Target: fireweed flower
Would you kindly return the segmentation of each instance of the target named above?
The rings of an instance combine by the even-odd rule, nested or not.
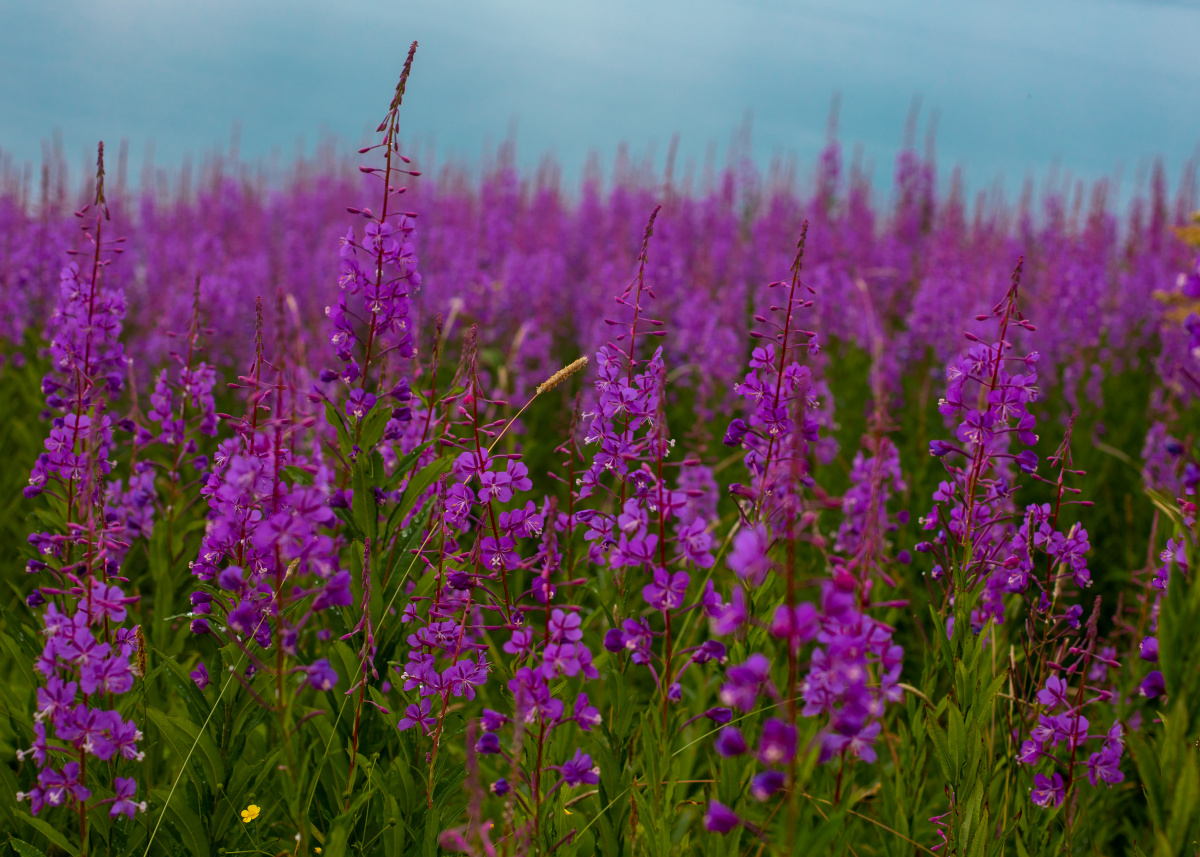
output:
[[[819,736],[820,762],[846,757],[875,762],[874,740],[882,729],[878,719],[886,703],[902,697],[898,686],[902,649],[891,642],[892,629],[864,614],[870,583],[864,571],[861,583],[836,557],[832,580],[823,581],[820,606],[795,600],[793,568],[775,557],[786,554],[812,523],[802,513],[801,492],[816,486],[809,472],[809,453],[820,448],[823,400],[829,401],[827,389],[813,377],[813,367],[799,362],[801,345],[815,342],[815,333],[802,330],[797,323],[802,313],[812,307],[811,290],[800,282],[803,236],[792,269],[792,283],[772,283],[786,295],[785,305],[770,307],[775,317],[757,316],[765,331],[754,336],[775,341],[752,352],[749,374],[734,389],[747,402],[747,415],[734,419],[723,442],[744,447],[749,481],[730,490],[741,506],[742,525],[733,536],[725,562],[738,580],[726,605],[714,590],[702,599],[714,635],[737,633],[753,618],[748,615],[746,591],[765,592],[772,573],[788,587],[787,601],[770,608],[767,630],[782,645],[792,686],[779,690],[771,678],[771,661],[765,653],[753,653],[744,663],[729,667],[717,697],[723,705],[750,713],[766,698],[781,710],[787,697],[801,696],[803,708],[792,703],[792,721],[769,717],[761,724],[756,757],[767,769],[753,776],[749,791],[757,801],[767,801],[785,785],[785,771],[800,751],[794,716],[823,716],[827,724]],[[856,458],[851,487],[842,502],[843,520],[835,547],[856,557],[852,564],[866,566],[859,554],[878,553],[883,534],[894,529],[886,506],[891,492],[905,490],[895,446],[885,439],[876,442],[876,456]],[[714,801],[709,829],[725,832],[742,821]],[[726,726],[713,745],[720,755],[747,749],[740,731],[733,730],[740,742],[731,742]],[[801,676],[801,652],[814,640],[808,675]],[[807,351],[810,360],[819,349]]]
[[[609,705],[586,683],[585,657],[602,635],[611,657],[599,656],[594,668],[637,663],[634,682],[650,676],[668,701],[680,693],[698,706],[724,685],[725,652],[700,641],[707,631],[728,643],[734,669],[760,648],[770,667],[770,683],[755,683],[755,714],[738,724],[755,754],[763,742],[764,717],[790,720],[782,700],[801,696],[797,707],[811,705],[824,758],[869,761],[883,751],[879,716],[900,693],[898,648],[875,637],[888,638],[891,629],[860,621],[877,615],[880,582],[892,567],[880,560],[872,568],[864,556],[882,557],[891,550],[896,517],[885,510],[903,489],[893,477],[894,449],[866,438],[849,471],[849,486],[840,498],[805,483],[809,460],[822,460],[831,398],[822,386],[827,358],[817,352],[815,335],[786,346],[769,332],[753,345],[749,367],[738,335],[748,303],[765,318],[784,301],[747,293],[744,284],[771,261],[768,242],[796,216],[786,195],[746,217],[718,193],[695,204],[682,196],[647,272],[672,333],[660,341],[663,386],[639,383],[656,349],[645,347],[644,333],[663,329],[647,317],[611,345],[615,367],[605,367],[601,379],[616,399],[609,437],[594,439],[586,455],[572,457],[569,507],[537,510],[519,460],[499,446],[490,455],[488,425],[510,395],[517,403],[539,365],[553,359],[551,332],[576,337],[589,353],[602,341],[595,283],[619,277],[623,260],[610,246],[613,231],[627,227],[632,188],[618,188],[607,204],[588,196],[576,212],[556,209],[552,192],[525,197],[519,181],[507,168],[481,184],[479,195],[420,190],[420,201],[437,204],[437,230],[420,235],[423,261],[453,259],[453,272],[427,267],[425,292],[409,287],[409,322],[432,317],[451,292],[460,295],[447,328],[462,337],[462,318],[478,322],[481,341],[512,346],[503,366],[489,365],[477,387],[481,441],[454,422],[471,403],[428,382],[445,380],[446,364],[418,365],[395,350],[366,359],[371,321],[365,312],[378,254],[401,254],[407,236],[394,209],[388,218],[364,218],[345,251],[359,261],[367,282],[348,298],[343,319],[350,358],[317,375],[316,390],[332,401],[333,418],[386,419],[381,442],[346,454],[334,448],[335,424],[323,422],[320,410],[289,407],[295,390],[282,390],[282,404],[270,389],[273,370],[257,386],[241,386],[260,405],[258,423],[224,419],[223,449],[187,450],[174,472],[152,459],[207,432],[195,429],[216,407],[191,402],[182,417],[183,386],[174,364],[160,374],[166,343],[154,286],[186,267],[224,267],[210,279],[205,275],[206,304],[216,330],[211,336],[232,346],[211,361],[245,361],[248,322],[233,315],[238,296],[280,266],[280,340],[294,338],[310,355],[326,344],[313,337],[306,307],[334,302],[309,286],[320,279],[320,251],[308,247],[327,199],[307,190],[281,194],[271,211],[294,207],[313,220],[302,234],[286,219],[281,254],[264,230],[248,222],[237,238],[251,250],[224,240],[237,205],[254,206],[257,200],[231,179],[222,188],[218,217],[181,199],[171,221],[189,221],[185,242],[165,225],[146,233],[149,245],[186,248],[145,254],[146,269],[133,278],[114,265],[100,283],[115,292],[123,285],[130,296],[128,328],[145,335],[124,348],[135,363],[114,362],[116,381],[149,385],[140,392],[145,421],[118,420],[115,408],[78,413],[56,404],[48,415],[50,440],[28,486],[31,493],[61,494],[62,479],[92,480],[102,498],[101,527],[86,536],[47,525],[30,541],[37,586],[28,603],[64,652],[41,653],[37,718],[19,757],[67,777],[63,767],[82,745],[112,757],[102,766],[89,757],[84,787],[100,794],[126,794],[120,776],[109,791],[107,766],[125,764],[133,721],[76,713],[81,697],[91,687],[91,709],[131,711],[101,697],[138,677],[136,649],[122,660],[128,628],[104,629],[123,606],[129,626],[138,612],[131,585],[115,577],[124,555],[136,559],[141,546],[131,544],[163,523],[171,476],[221,470],[227,504],[204,523],[205,548],[195,563],[208,577],[192,593],[192,627],[210,636],[200,646],[239,644],[266,664],[261,642],[284,649],[287,658],[318,662],[288,672],[297,689],[318,672],[339,613],[352,625],[359,581],[336,563],[353,550],[350,521],[365,497],[345,475],[347,461],[379,455],[388,474],[405,454],[426,443],[414,471],[441,455],[468,455],[473,472],[446,473],[416,505],[417,535],[401,565],[413,558],[420,594],[399,588],[392,633],[402,627],[396,692],[401,725],[420,752],[437,751],[438,724],[445,703],[471,717],[472,680],[494,669],[492,647],[501,643],[507,677],[528,666],[518,720],[505,689],[489,687],[490,704],[504,709],[483,718],[516,771],[489,771],[500,797],[517,792],[507,807],[529,797],[527,775],[537,776],[525,751],[543,726],[552,737],[547,749],[580,743],[560,730],[592,727]],[[1019,411],[1035,412],[1027,392],[1014,382],[986,390],[988,357],[957,393],[945,391],[956,411],[932,450],[941,462],[969,472],[968,458],[985,444],[994,463],[974,490],[947,472],[932,513],[921,521],[937,587],[958,587],[953,557],[966,538],[985,550],[971,585],[987,586],[986,600],[959,633],[996,634],[999,665],[1027,617],[1056,624],[1047,644],[1057,661],[1025,673],[1023,664],[1013,674],[1017,722],[1010,750],[1031,767],[1022,784],[1032,789],[1035,774],[1063,777],[1064,804],[1072,808],[1069,784],[1080,784],[1085,764],[1090,784],[1110,783],[1121,775],[1119,746],[1105,736],[1113,705],[1146,705],[1124,697],[1155,664],[1157,596],[1183,568],[1162,567],[1146,575],[1145,614],[1122,652],[1139,671],[1132,684],[1121,673],[1116,646],[1091,646],[1091,661],[1077,662],[1071,649],[1087,650],[1087,607],[1072,602],[1093,571],[1086,568],[1097,525],[1077,529],[1056,519],[1056,503],[1027,504],[1021,486],[1028,485],[1040,464],[1019,433],[1036,430]],[[959,320],[998,247],[1012,245],[955,236],[954,208],[931,197],[930,172],[918,159],[905,161],[894,218],[875,217],[861,187],[843,196],[827,149],[811,210],[837,252],[819,255],[809,275],[823,299],[811,308],[822,333],[869,351],[877,343],[867,313],[855,307],[854,278],[868,270],[870,293],[902,328],[882,339],[880,371],[891,383],[920,365],[931,348],[937,359],[956,363]],[[1070,406],[1082,395],[1099,405],[1099,381],[1126,359],[1135,335],[1160,320],[1137,306],[1161,285],[1156,271],[1170,257],[1145,246],[1158,240],[1139,215],[1127,245],[1107,236],[1112,218],[1102,210],[1078,243],[1064,226],[1022,225],[1039,249],[1039,306],[1072,306],[1037,341],[1036,375],[1049,379]],[[741,449],[758,473],[744,473],[721,510],[740,518],[736,537],[725,545],[726,521],[717,526],[717,496],[712,472],[669,454],[661,474],[657,443],[671,434],[663,421],[678,377],[697,416],[710,420],[734,401],[724,442]],[[57,289],[53,205],[25,234],[5,227],[2,253],[11,253],[0,293],[0,340],[20,342],[6,307],[36,319],[41,282]],[[829,597],[810,574],[797,596],[784,598],[788,558],[804,510],[820,507],[823,556],[834,556]],[[1147,485],[1177,497],[1187,492],[1186,432],[1161,422],[1146,438]],[[607,587],[615,568],[622,576],[623,611],[612,628],[596,627],[589,610],[594,604],[567,595],[571,577],[583,574]],[[27,770],[21,785],[35,810],[57,801],[66,819],[77,803],[73,792],[47,773],[45,790]],[[772,403],[781,366],[790,385],[807,369],[816,406]],[[748,771],[750,797],[774,796],[784,770]],[[1198,323],[1171,321],[1181,358],[1194,361]],[[403,472],[375,497],[383,522],[407,483]],[[45,396],[67,401],[82,385],[52,370]],[[690,679],[706,663],[722,665],[721,678],[701,698]],[[693,622],[699,638],[666,654],[668,616],[676,631]],[[100,546],[90,576],[121,594],[100,593],[78,562],[86,547]],[[138,462],[123,473],[106,430],[133,449]],[[562,557],[534,545],[542,527],[556,532]],[[710,709],[703,731],[728,724],[732,708]],[[1149,696],[1166,693],[1161,672],[1147,676],[1143,688]],[[230,459],[258,457],[253,473],[230,473]],[[325,520],[306,530],[300,509],[310,502]],[[591,430],[596,397],[588,394],[579,438]],[[299,366],[284,385],[306,386],[315,374]],[[455,339],[437,339],[424,355],[450,354]],[[680,573],[690,575],[678,605],[669,583]],[[1005,354],[1026,354],[1026,336],[1018,330]],[[300,482],[314,490],[298,506],[288,495]],[[560,779],[545,767],[565,761],[549,752],[542,772],[548,785]],[[63,625],[80,613],[92,640]],[[1010,376],[1032,374],[1015,360],[1000,364]],[[105,381],[83,379],[98,405]],[[570,538],[580,526],[588,535],[581,555]],[[795,659],[793,687],[784,684],[785,661]],[[82,285],[92,268],[81,259],[74,278]],[[754,548],[748,536],[761,528],[767,547]],[[1176,565],[1183,559],[1183,544],[1167,543]],[[1196,297],[1196,271],[1181,285]],[[711,581],[695,570],[720,563]],[[729,185],[734,199],[745,188],[740,177]],[[630,326],[630,306],[618,310],[619,322]],[[11,207],[0,204],[0,220],[10,223]],[[36,232],[50,250],[31,249]],[[514,588],[504,604],[501,576]],[[238,520],[239,503],[248,500],[249,515]],[[296,420],[277,431],[275,416]],[[1074,743],[1074,769],[1063,751]],[[631,379],[627,352],[638,358]],[[5,372],[19,355],[5,353]]]
[[[19,758],[31,757],[39,768],[36,788],[16,794],[36,816],[43,807],[74,803],[82,814],[100,766],[87,767],[86,755],[111,764],[114,773],[143,758],[136,744],[143,737],[136,724],[112,708],[116,696],[129,692],[142,665],[138,628],[122,627],[136,598],[126,595],[118,569],[129,537],[144,534],[153,518],[134,514],[124,522],[107,514],[105,477],[112,473],[113,420],[104,412],[123,387],[125,360],[120,338],[126,308],[122,290],[107,286],[106,272],[119,244],[102,237],[109,214],[105,199],[103,149],[100,144],[94,202],[77,215],[89,221],[83,232],[93,258],[86,266],[73,262],[62,269],[57,300],[47,326],[51,371],[41,384],[52,419],[50,434],[32,472],[27,498],[52,490],[65,505],[62,533],[34,533],[29,539],[44,559],[28,565],[28,572],[53,576],[56,585],[40,587],[29,606],[46,606],[41,618],[44,645],[34,665],[46,683],[37,689],[33,747],[19,751]],[[128,800],[137,789],[134,779],[118,776],[114,781],[119,800],[111,813],[131,815],[146,806]],[[142,473],[130,477],[131,506],[147,507],[152,484]],[[94,221],[87,217],[87,208],[94,208]]]
[[[704,816],[704,825],[706,830],[724,835],[743,823],[741,819],[735,812],[725,805],[715,799],[710,801]]]
[[[1035,785],[1031,793],[1031,799],[1034,804],[1044,807],[1057,807],[1061,805],[1065,796],[1063,777],[1057,771],[1050,778],[1040,774],[1034,776]]]
[[[1082,604],[1060,605],[1066,586],[1088,587],[1091,581],[1086,555],[1090,547],[1086,530],[1078,523],[1065,527],[1058,522],[1060,513],[1078,490],[1065,485],[1065,476],[1078,473],[1069,469],[1072,420],[1067,424],[1066,437],[1048,463],[1059,470],[1055,502],[1029,505],[1021,511],[1013,500],[1017,477],[1012,465],[1028,478],[1036,478],[1036,460],[1029,451],[1013,452],[1017,444],[1031,446],[1037,439],[1028,406],[1037,398],[1037,352],[1018,357],[1009,338],[1036,330],[1021,312],[1017,299],[1021,264],[1017,265],[1008,294],[989,315],[999,322],[999,336],[985,341],[971,335],[972,345],[946,368],[947,391],[938,408],[950,423],[956,423],[954,454],[941,457],[949,479],[940,485],[925,526],[937,536],[925,548],[948,568],[969,548],[970,564],[939,580],[950,592],[963,585],[980,594],[970,616],[972,633],[982,633],[988,624],[1005,622],[1005,597],[1021,594],[1029,605],[1030,618],[1012,633],[1032,636],[1024,645],[1028,652],[1059,646],[1070,655],[1054,666],[1042,686],[1027,689],[1039,705],[1019,706],[1018,727],[1012,732],[1013,753],[1020,764],[1035,766],[1051,761],[1050,775],[1035,772],[1031,800],[1042,807],[1060,806],[1079,777],[1077,752],[1091,741],[1104,741],[1104,747],[1087,758],[1090,783],[1117,781],[1123,747],[1118,723],[1111,740],[1088,733],[1091,725],[1083,707],[1110,699],[1111,693],[1082,685],[1084,677],[1102,681],[1112,660],[1097,644],[1095,625],[1100,604],[1084,626]],[[1066,756],[1053,750],[1061,744],[1067,748]],[[969,407],[969,403],[986,403],[986,409]],[[948,623],[948,634],[959,633]]]

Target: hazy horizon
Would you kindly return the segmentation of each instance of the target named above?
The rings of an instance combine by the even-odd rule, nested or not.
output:
[[[247,3],[217,0],[201,7],[148,0],[67,1],[52,8],[3,1],[0,40],[0,148],[18,164],[40,162],[42,142],[59,128],[74,179],[98,139],[130,141],[130,174],[136,182],[147,142],[154,141],[156,163],[169,169],[229,145],[231,129],[238,123],[243,158],[292,160],[300,139],[310,155],[322,135],[334,135],[348,152],[383,114],[410,40],[421,42],[401,121],[407,140],[473,166],[514,128],[518,164],[529,170],[549,153],[561,164],[567,188],[576,186],[590,153],[598,154],[606,178],[622,141],[636,163],[651,150],[661,171],[672,135],[680,135],[677,175],[689,160],[701,168],[711,148],[723,165],[731,138],[752,115],[752,152],[761,169],[772,156],[795,157],[806,175],[824,142],[831,99],[840,94],[839,136],[848,156],[857,145],[872,165],[875,187],[886,189],[914,97],[922,101],[917,146],[923,148],[928,117],[937,112],[937,158],[943,175],[959,164],[971,189],[989,188],[1000,176],[1011,195],[1028,176],[1041,182],[1054,165],[1085,181],[1120,174],[1122,196],[1155,157],[1162,157],[1173,185],[1200,138],[1200,67],[1192,60],[1200,16],[1197,4],[1067,0],[961,3],[938,0],[912,8],[885,0],[783,3],[778,0],[669,0],[651,5],[624,0],[595,4],[525,0],[414,0],[402,9],[374,0],[356,0],[332,8],[308,0]]]

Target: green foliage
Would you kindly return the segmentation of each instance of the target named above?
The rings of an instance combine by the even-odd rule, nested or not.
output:
[[[1200,586],[1186,574],[1174,573],[1159,616],[1160,664],[1169,689],[1157,718],[1128,733],[1129,757],[1122,786],[1077,790],[1072,836],[1067,833],[1063,809],[1044,811],[1029,804],[1030,775],[1005,750],[1010,630],[994,626],[972,634],[967,594],[945,608],[923,583],[921,560],[896,569],[898,605],[886,614],[905,650],[903,703],[889,706],[876,764],[818,764],[816,750],[801,752],[789,790],[763,831],[740,827],[724,837],[706,832],[701,822],[710,799],[732,806],[747,802],[754,761],[716,756],[709,721],[687,725],[679,707],[662,714],[660,688],[621,658],[597,656],[601,679],[588,688],[603,722],[589,734],[570,726],[547,739],[548,752],[559,760],[581,746],[600,768],[595,787],[552,790],[538,809],[533,851],[561,855],[723,855],[768,854],[927,855],[945,829],[944,855],[1140,853],[1157,857],[1191,854],[1200,838],[1200,652],[1191,635],[1200,624]],[[466,720],[457,709],[447,713],[433,764],[430,738],[395,729],[401,694],[373,681],[358,717],[359,697],[343,691],[363,670],[358,641],[340,642],[360,618],[349,609],[333,615],[334,639],[320,652],[343,679],[339,689],[298,702],[303,675],[245,674],[246,653],[188,634],[188,594],[197,587],[188,568],[204,531],[203,508],[183,505],[131,548],[120,571],[142,598],[134,608],[147,638],[148,671],[118,706],[143,725],[145,815],[111,820],[104,805],[89,814],[91,854],[188,855],[307,853],[428,857],[443,853],[438,837],[463,823],[471,798],[465,746]],[[77,827],[32,816],[12,795],[31,784],[30,768],[11,761],[32,740],[36,658],[41,645],[33,614],[24,606],[26,537],[34,522],[54,522],[62,513],[46,498],[27,502],[19,491],[48,427],[37,420],[41,367],[33,360],[0,372],[0,398],[18,404],[0,424],[0,444],[11,461],[0,519],[0,573],[6,585],[0,618],[0,664],[7,677],[0,715],[0,836],[17,857],[78,853]],[[371,449],[386,429],[385,407],[353,422],[331,406],[326,411],[355,499],[341,511],[347,565],[358,580],[366,553],[379,671],[396,683],[409,631],[395,613],[410,584],[418,597],[432,593],[435,580],[415,560],[431,510],[418,505],[424,493],[450,470],[448,454],[417,467],[431,440],[389,467]],[[1091,569],[1104,606],[1115,600],[1148,552],[1151,520],[1180,538],[1187,531],[1173,498],[1142,492],[1136,460],[1146,428],[1146,391],[1129,376],[1116,376],[1106,385],[1104,404],[1077,416],[1073,462],[1089,474],[1078,484],[1097,505],[1079,514],[1092,536]],[[930,363],[906,377],[895,433],[909,489],[898,501],[913,517],[889,537],[896,546],[912,546],[942,470],[927,453],[928,440],[943,434]],[[864,352],[832,342],[838,376],[840,456],[814,474],[833,494],[843,489],[869,403]],[[605,628],[632,614],[636,597],[611,575],[589,570],[583,540],[572,546],[576,573],[588,579],[570,598],[583,608],[585,643],[598,653]],[[558,466],[557,446],[572,415],[567,390],[537,403],[523,416],[529,435],[520,439],[537,491],[567,498],[541,471]],[[670,430],[710,462],[726,457],[718,427],[703,425],[689,392],[669,405]],[[494,676],[479,693],[483,705],[501,710],[512,707],[504,658],[491,651]],[[797,553],[801,578],[810,585],[824,574],[827,558],[819,546],[802,545]],[[689,684],[682,707],[695,714],[714,704],[719,680]],[[784,597],[774,576],[755,596],[754,613],[765,617]],[[766,639],[761,627],[730,645],[729,661],[741,662]],[[801,718],[800,747],[814,747],[819,737],[815,720]],[[504,820],[505,801],[484,793],[483,816]],[[203,659],[214,681],[201,691],[188,673]],[[695,614],[679,636],[695,645],[703,619]],[[771,712],[755,711],[737,721],[751,732]],[[733,519],[731,501],[722,492],[723,540]],[[311,483],[312,473],[298,466],[285,472],[291,482]],[[376,493],[393,491],[406,489],[381,511]],[[1039,453],[1054,449],[1057,432],[1046,429]],[[1048,487],[1034,484],[1023,501],[1043,500]],[[529,589],[529,573],[513,572],[512,586]],[[837,525],[831,513],[819,525],[826,535]],[[250,804],[262,809],[252,821],[240,817]],[[954,615],[954,634],[945,638],[946,615]]]

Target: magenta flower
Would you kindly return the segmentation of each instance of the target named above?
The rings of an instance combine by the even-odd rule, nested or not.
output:
[[[1065,797],[1065,790],[1063,778],[1059,773],[1055,772],[1050,779],[1041,774],[1035,774],[1035,785],[1031,793],[1031,799],[1034,804],[1047,808],[1051,806],[1057,807],[1061,805]]]
[[[562,776],[563,782],[568,786],[577,786],[583,784],[595,784],[599,782],[599,767],[593,765],[591,757],[587,754],[582,753],[581,749],[576,749],[574,757],[558,768]]]
[[[339,679],[338,673],[334,670],[328,659],[320,659],[304,669],[307,674],[307,684],[314,689],[321,691],[329,691],[335,687]]]
[[[1153,636],[1147,636],[1141,642],[1139,649],[1139,654],[1141,659],[1151,663],[1157,663],[1159,656],[1159,644],[1157,638]]]
[[[424,733],[429,734],[430,728],[436,724],[436,719],[431,716],[431,700],[427,696],[418,704],[411,704],[406,707],[404,715],[397,724],[398,729],[403,731],[419,725]]]
[[[500,502],[506,502],[512,498],[512,478],[508,472],[487,471],[482,473],[480,477],[481,487],[478,492],[479,502],[486,503],[493,498]]]
[[[1149,699],[1155,698],[1166,692],[1165,679],[1163,673],[1158,670],[1153,670],[1148,674],[1139,687],[1139,691],[1141,695]]]
[[[683,604],[687,587],[690,581],[690,575],[686,572],[677,572],[672,574],[662,567],[658,567],[654,571],[652,583],[645,586],[642,591],[644,600],[652,607],[661,611],[665,611],[679,608]]]
[[[1122,750],[1119,744],[1106,744],[1101,751],[1092,753],[1087,762],[1089,782],[1094,786],[1101,780],[1110,785],[1118,784],[1124,780],[1124,775],[1119,766]]]
[[[751,781],[749,789],[751,795],[757,800],[761,802],[767,801],[783,787],[786,778],[782,772],[773,770],[759,772]]]
[[[806,643],[815,637],[820,627],[820,617],[816,607],[806,601],[789,608],[786,604],[779,605],[776,611],[769,630],[772,635],[788,642],[793,651],[797,651]]]
[[[729,832],[741,824],[742,820],[729,807],[714,799],[709,804],[704,816],[704,826],[707,831],[724,834]]]
[[[580,615],[576,612],[565,612],[560,609],[556,608],[551,611],[549,622],[550,639],[556,642],[576,642],[582,640],[583,636],[581,628],[582,621]]]
[[[1053,675],[1047,678],[1045,687],[1037,692],[1037,698],[1040,703],[1053,708],[1059,706],[1070,707],[1068,684],[1058,677]]]
[[[116,797],[110,809],[110,817],[114,818],[122,814],[133,820],[137,811],[145,812],[148,804],[144,801],[137,802],[131,799],[136,795],[137,787],[136,781],[132,778],[117,777],[113,780]]]
[[[726,726],[719,731],[714,742],[714,748],[718,754],[724,757],[731,757],[743,754],[747,751],[747,744],[741,730],[736,727]]]
[[[760,739],[758,757],[763,763],[772,765],[789,763],[795,755],[797,748],[797,731],[795,727],[780,720],[772,718],[765,721]]]
[[[196,668],[189,675],[200,690],[202,691],[210,684],[210,677],[207,669],[203,662],[199,662]]]
[[[729,567],[740,577],[752,586],[759,586],[763,581],[772,566],[766,552],[770,546],[770,539],[765,528],[761,524],[748,529],[739,530],[734,537],[731,550],[726,561]]]
[[[374,407],[378,398],[373,394],[361,389],[355,389],[350,392],[344,405],[344,410],[347,415],[360,420]]]
[[[732,634],[747,621],[748,615],[744,592],[740,586],[735,585],[732,592],[730,604],[717,607],[711,607],[710,620],[710,629],[714,635],[721,636]]]

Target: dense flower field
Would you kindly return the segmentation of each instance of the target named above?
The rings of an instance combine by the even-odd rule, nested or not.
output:
[[[350,160],[331,152],[271,184],[240,163],[212,159],[196,178],[159,176],[133,195],[105,174],[104,146],[82,191],[49,159],[39,183],[7,173],[0,188],[1,575],[7,587],[0,618],[0,830],[13,854],[631,855],[1194,854],[1200,839],[1200,587],[1195,580],[1200,281],[1191,179],[1170,193],[1159,170],[1118,214],[1106,187],[1053,181],[1017,201],[938,188],[933,157],[902,151],[888,203],[832,140],[809,181],[735,157],[724,171],[662,177],[622,160],[607,184],[591,173],[576,194],[563,193],[551,167],[523,178],[503,149],[478,179],[452,165],[423,176],[399,138],[412,52],[373,143]]]

